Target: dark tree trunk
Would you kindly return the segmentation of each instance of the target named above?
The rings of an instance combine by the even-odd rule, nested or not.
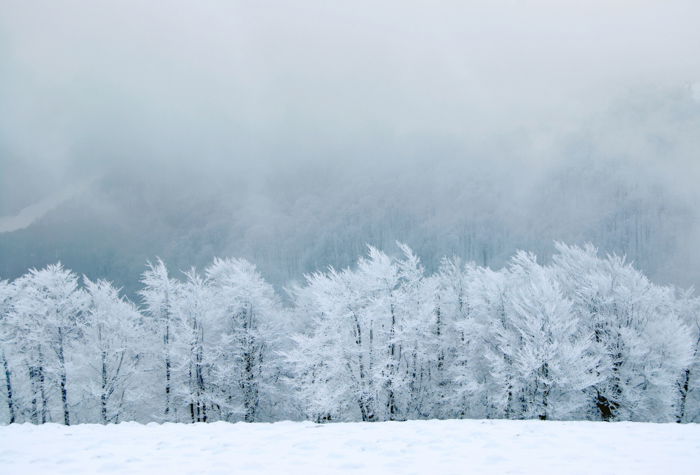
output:
[[[257,357],[258,349],[256,348],[257,342],[252,333],[253,329],[253,309],[251,303],[239,315],[242,331],[241,340],[241,345],[243,349],[243,363],[242,376],[240,384],[245,412],[244,417],[244,422],[255,422],[259,400],[256,373],[258,366],[256,361]]]
[[[391,316],[390,339],[389,353],[391,362],[388,371],[389,376],[388,381],[388,390],[387,407],[389,414],[389,421],[395,421],[397,412],[396,402],[393,385],[393,377],[395,373],[395,368],[394,370],[396,349],[395,341],[395,330],[396,322],[394,306],[392,302],[390,309]]]
[[[194,318],[192,325],[192,331],[193,337],[190,349],[189,384],[190,384],[190,415],[192,423],[199,422],[206,422],[207,418],[206,413],[206,406],[202,399],[205,391],[203,372],[203,333],[201,327]]]
[[[254,422],[256,417],[258,402],[258,393],[257,382],[255,376],[255,357],[254,350],[249,347],[249,351],[244,353],[245,368],[244,381],[244,395],[245,417],[245,422]]]
[[[616,402],[610,400],[603,395],[599,392],[597,392],[596,405],[600,412],[602,420],[608,422],[614,420],[618,406]]]
[[[39,366],[39,383],[41,399],[42,403],[41,414],[41,423],[43,424],[48,421],[48,398],[46,393],[45,382],[45,377],[44,370],[43,366]]]
[[[107,356],[105,351],[101,351],[101,395],[100,399],[101,405],[101,414],[103,425],[108,423],[107,411],[108,395],[108,386],[107,363]]]
[[[38,350],[38,358],[35,364],[29,366],[28,368],[31,392],[32,396],[31,403],[31,421],[35,424],[43,424],[47,422],[47,412],[48,402],[45,387],[45,382],[43,362],[43,354],[40,347]],[[39,408],[39,403],[41,403],[41,411]]]
[[[677,418],[677,422],[680,423],[684,421],[686,408],[687,395],[689,391],[691,372],[689,366],[684,372],[682,380],[679,384],[680,394],[679,406],[679,410]],[[697,356],[700,345],[700,336],[696,342],[692,360],[691,361],[691,365],[695,360]]]
[[[550,386],[546,383],[543,390],[542,405],[543,409],[541,414],[539,416],[539,420],[548,420],[548,401],[550,390]],[[545,363],[542,368],[543,377],[546,381],[549,376],[549,368],[548,363]]]
[[[197,349],[196,368],[196,378],[198,401],[198,420],[202,422],[207,422],[206,405],[202,400],[202,396],[205,392],[205,386],[203,372],[203,344],[201,340],[202,337],[200,333],[200,344]]]
[[[690,369],[685,369],[683,377],[679,384],[680,392],[679,409],[676,423],[682,423],[685,416],[686,402],[687,396],[689,389],[690,373]]]
[[[70,425],[70,417],[67,396],[67,379],[65,363],[65,359],[63,341],[63,333],[61,328],[59,326],[58,333],[58,341],[57,356],[59,361],[60,381],[60,388],[62,401],[64,424],[66,425]]]
[[[622,393],[621,384],[619,377],[619,371],[622,363],[621,358],[621,354],[615,354],[613,365],[613,380],[610,394],[604,395],[597,391],[597,399],[596,404],[603,420],[608,422],[616,419],[618,415],[618,411],[620,407],[620,398]]]
[[[190,362],[188,370],[188,378],[190,394],[189,412],[190,412],[191,423],[197,422],[195,414],[195,407],[198,403],[194,381],[193,368],[194,365],[191,359],[194,352],[194,350],[191,346],[190,351]]]
[[[9,424],[15,423],[16,419],[15,412],[13,394],[13,390],[11,378],[11,373],[8,362],[3,353],[0,357],[2,359],[5,378],[6,393],[9,419]]]
[[[438,341],[441,341],[442,330],[441,329],[442,325],[441,316],[441,310],[439,304],[436,308],[436,336],[438,337]],[[442,371],[444,367],[444,363],[445,357],[442,346],[441,344],[438,352],[437,363],[437,370]]]
[[[38,386],[39,370],[37,366],[29,366],[28,370],[32,396],[31,403],[31,415],[30,417],[33,424],[38,424],[39,422],[38,398],[37,396],[39,391]]]
[[[41,397],[42,406],[41,413],[41,423],[43,424],[47,422],[48,418],[48,398],[46,393],[45,382],[45,376],[43,362],[43,354],[40,348],[39,353],[39,366],[37,367],[38,373],[38,378],[39,390]]]
[[[167,419],[170,413],[171,374],[171,363],[170,358],[169,347],[170,333],[169,322],[166,321],[165,334],[164,333],[165,367],[165,377],[166,381],[165,388],[165,406],[164,413]]]

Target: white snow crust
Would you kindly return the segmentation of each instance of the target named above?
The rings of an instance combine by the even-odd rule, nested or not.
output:
[[[332,473],[393,473],[441,474],[454,473],[623,474],[699,474],[700,425],[632,423],[447,420],[373,423],[339,423],[320,425],[304,422],[257,423],[163,424],[123,423],[109,426],[91,425],[64,426],[55,424],[37,426],[26,424],[0,427],[0,474],[57,473],[275,473],[323,474]]]

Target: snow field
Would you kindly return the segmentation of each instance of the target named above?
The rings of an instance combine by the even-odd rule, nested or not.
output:
[[[500,420],[433,420],[404,422],[315,424],[307,422],[254,423],[162,424],[77,425],[68,427],[56,424],[37,426],[25,424],[0,427],[0,474],[60,473],[298,473],[302,474],[357,473],[453,474],[474,473],[605,474],[697,474],[700,451],[700,425],[633,423],[511,421]]]

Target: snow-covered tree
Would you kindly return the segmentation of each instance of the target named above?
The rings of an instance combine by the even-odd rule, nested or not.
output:
[[[428,275],[413,250],[399,243],[400,253],[393,257],[372,246],[353,268],[313,273],[289,291],[291,302],[286,307],[252,264],[242,259],[215,259],[202,276],[193,270],[173,279],[162,260],[149,265],[143,276],[143,315],[107,281],[85,279],[82,290],[75,275],[58,264],[26,273],[12,282],[0,281],[0,377],[3,418],[11,422],[115,422],[124,420],[209,422],[219,420],[267,421],[303,417],[318,421],[373,421],[455,417],[630,420],[691,422],[700,420],[700,322],[700,300],[692,293],[654,284],[620,256],[599,257],[595,248],[560,245],[551,265],[540,265],[533,254],[518,252],[506,268],[495,270],[445,258],[436,273]]]
[[[424,417],[432,404],[430,392],[432,388],[431,370],[439,364],[439,352],[435,346],[439,325],[434,304],[434,282],[426,283],[419,261],[408,247],[400,245],[404,259],[393,259],[375,248],[369,247],[368,256],[360,259],[356,268],[308,275],[306,287],[294,291],[297,312],[313,322],[308,333],[296,336],[297,350],[290,358],[297,367],[299,391],[310,415],[317,420],[356,419],[366,421],[403,419],[409,417]]]
[[[350,311],[349,319],[356,344],[353,348],[357,357],[356,373],[352,373],[359,382],[359,400],[363,402],[360,407],[364,420],[394,420],[401,417],[401,412],[405,410],[400,401],[402,392],[408,389],[401,364],[403,346],[403,323],[400,319],[397,293],[400,281],[399,270],[394,261],[387,255],[375,248],[369,247],[368,257],[359,259],[356,271],[348,270],[345,274],[352,301],[348,307]]]
[[[155,263],[147,262],[147,269],[142,276],[143,289],[139,293],[143,300],[146,315],[150,317],[160,336],[161,341],[159,354],[163,367],[163,375],[164,403],[163,416],[165,421],[176,420],[176,415],[173,408],[172,391],[172,347],[174,342],[173,331],[174,325],[172,308],[176,284],[170,279],[166,265],[159,258]]]
[[[368,257],[360,259],[357,271],[331,269],[327,272],[307,275],[305,287],[296,289],[294,296],[298,313],[311,322],[311,327],[306,334],[296,336],[297,348],[290,358],[297,369],[296,383],[309,416],[317,420],[356,420],[371,421],[397,417],[397,393],[399,386],[400,343],[396,337],[397,317],[393,293],[398,285],[398,270],[387,255],[370,246]]]
[[[31,420],[36,423],[50,421],[49,394],[52,386],[56,385],[60,395],[62,419],[65,425],[70,425],[70,415],[67,368],[67,352],[73,342],[80,341],[85,296],[79,288],[77,276],[59,263],[40,270],[33,269],[16,281],[17,293],[13,302],[13,313],[11,317],[16,326],[21,344],[21,351],[25,358],[31,384],[32,399]]]
[[[516,335],[517,346],[512,354],[515,386],[517,390],[517,415],[522,418],[556,419],[570,418],[578,414],[586,402],[585,392],[599,381],[595,370],[598,363],[594,352],[592,335],[580,324],[578,315],[574,313],[571,301],[565,297],[548,269],[539,265],[534,255],[520,252],[513,259],[510,267],[511,291],[507,306],[507,314]]]
[[[0,360],[2,375],[2,388],[7,408],[8,423],[15,423],[17,417],[16,412],[15,389],[13,389],[13,376],[8,359],[8,355],[13,353],[12,342],[15,332],[13,326],[9,321],[10,304],[14,289],[8,281],[2,280],[0,283]]]
[[[209,350],[209,345],[205,346],[205,328],[208,328],[214,315],[214,307],[217,303],[207,281],[192,269],[185,273],[186,280],[182,283],[178,283],[172,303],[173,314],[177,323],[176,332],[179,338],[176,344],[178,359],[175,364],[176,369],[186,375],[186,384],[179,388],[180,396],[187,406],[191,422],[207,422],[213,398],[207,385],[209,381],[207,370],[212,358],[205,349]]]
[[[319,272],[306,276],[306,285],[291,289],[296,317],[307,321],[308,327],[305,332],[294,335],[295,346],[286,355],[287,360],[294,368],[292,383],[295,387],[306,415],[316,422],[342,420],[356,420],[361,412],[363,420],[367,420],[372,409],[367,406],[373,403],[370,392],[365,389],[367,377],[364,353],[354,348],[363,344],[362,328],[357,332],[358,321],[354,317],[350,306],[353,300],[346,280],[347,274],[332,269],[326,273]]]
[[[596,370],[600,380],[592,392],[593,405],[603,420],[625,419],[632,420],[669,420],[677,410],[678,398],[677,380],[688,366],[692,355],[692,343],[689,330],[681,320],[674,305],[675,295],[673,289],[655,286],[642,274],[620,257],[612,255],[604,259],[598,258],[596,249],[589,245],[584,248],[557,244],[558,254],[554,256],[555,271],[558,275],[565,295],[571,299],[577,312],[593,335],[595,351],[600,362]]]
[[[149,396],[148,392],[137,386],[139,372],[143,370],[144,351],[151,342],[150,336],[141,316],[133,304],[119,295],[119,290],[105,280],[92,281],[84,277],[85,287],[89,303],[84,313],[85,319],[82,331],[81,352],[83,375],[83,397],[87,399],[87,408],[99,407],[99,421],[104,424],[121,421],[129,402],[140,400],[143,405],[144,396]]]
[[[442,334],[444,324],[439,306],[435,299],[437,294],[437,280],[425,278],[425,272],[417,255],[406,244],[396,243],[403,254],[400,258],[394,259],[398,280],[396,287],[389,292],[389,296],[393,302],[393,315],[395,319],[394,339],[388,343],[397,348],[398,372],[392,384],[395,393],[400,395],[397,414],[389,414],[389,419],[425,418],[430,416],[433,407],[443,363],[444,353]]]
[[[236,420],[240,414],[246,422],[268,420],[273,417],[276,403],[273,399],[277,394],[279,374],[275,361],[278,341],[284,336],[278,333],[283,313],[281,304],[272,286],[265,281],[254,265],[243,259],[216,259],[206,270],[206,276],[213,290],[213,300],[217,308],[216,340],[213,344],[216,357],[212,374],[213,382],[219,390],[219,397],[216,404],[224,420]]]
[[[678,382],[679,394],[677,417],[677,422],[700,422],[700,298],[692,297],[692,290],[680,295],[677,304],[678,312],[690,331],[692,345],[690,362],[682,373]]]
[[[472,410],[471,414],[480,417],[516,418],[518,413],[515,407],[517,392],[515,373],[515,357],[519,342],[519,338],[508,313],[508,300],[510,296],[510,276],[507,270],[496,272],[486,268],[482,268],[474,272],[469,287],[469,296],[471,321],[466,322],[465,334],[468,342],[475,342],[477,354],[483,356],[471,360],[469,373],[472,377],[471,385],[473,389],[470,405]]]
[[[476,412],[469,406],[478,391],[481,378],[477,375],[483,355],[483,326],[476,319],[471,299],[472,289],[476,282],[485,282],[478,277],[479,271],[473,263],[463,264],[459,258],[444,258],[435,276],[436,284],[435,296],[436,328],[439,345],[437,382],[434,414],[440,417],[465,417]],[[483,407],[479,402],[478,407]]]

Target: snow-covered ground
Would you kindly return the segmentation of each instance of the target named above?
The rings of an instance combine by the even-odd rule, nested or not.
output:
[[[284,473],[319,474],[343,472],[370,473],[475,473],[686,474],[700,473],[700,425],[623,423],[448,420],[383,423],[357,423],[316,425],[311,423],[237,424],[220,423],[189,425],[182,424],[146,425],[127,423],[112,426],[82,425],[67,427],[54,424],[35,426],[26,424],[0,427],[0,474],[121,472],[126,473]]]

